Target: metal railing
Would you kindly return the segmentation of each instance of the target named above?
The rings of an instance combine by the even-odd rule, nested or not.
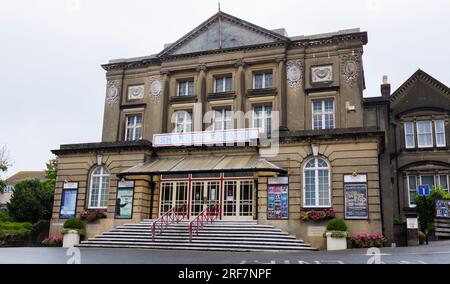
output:
[[[198,236],[199,230],[204,226],[205,222],[206,224],[210,222],[211,223],[216,220],[220,218],[221,214],[221,207],[220,203],[216,203],[214,204],[209,206],[203,211],[193,220],[189,223],[189,241],[191,244],[193,236],[194,234]]]
[[[172,208],[160,217],[160,218],[153,222],[152,227],[152,242],[156,241],[155,240],[155,236],[158,234],[161,234],[163,230],[167,228],[170,224],[177,223],[178,223],[183,220],[187,219],[187,208],[186,204],[180,205],[182,206]]]

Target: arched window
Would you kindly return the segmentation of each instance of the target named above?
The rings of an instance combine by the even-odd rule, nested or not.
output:
[[[303,206],[307,208],[310,207],[318,207],[323,208],[331,206],[331,196],[330,173],[330,168],[328,162],[321,158],[313,158],[305,163],[303,171],[303,182],[304,186],[303,191]]]
[[[99,166],[94,169],[91,174],[90,180],[89,203],[89,208],[107,208],[108,202],[109,177],[109,172],[104,166]]]

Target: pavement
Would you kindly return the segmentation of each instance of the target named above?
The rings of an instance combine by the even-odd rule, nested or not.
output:
[[[417,247],[390,248],[372,249],[355,249],[331,252],[324,251],[286,252],[230,252],[196,251],[156,250],[132,249],[108,249],[76,248],[72,249],[56,248],[0,248],[0,264],[368,264],[450,264],[450,241],[440,241]]]

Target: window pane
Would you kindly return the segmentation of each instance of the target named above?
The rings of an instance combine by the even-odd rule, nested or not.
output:
[[[273,77],[272,73],[266,73],[265,76],[265,84],[264,88],[271,88],[273,85],[272,80],[273,82]]]
[[[410,205],[414,205],[416,203],[414,202],[416,195],[417,197],[417,187],[416,176],[408,176],[408,184],[409,188],[408,191],[409,195]]]
[[[179,82],[179,94],[177,95],[181,96],[185,96],[186,94],[186,83],[184,80],[183,82]]]
[[[435,177],[431,175],[432,176],[421,176],[421,184],[424,185],[429,185],[430,187],[435,185]]]
[[[305,205],[308,206],[315,206],[316,201],[315,192],[315,172],[313,171],[305,171]]]
[[[216,81],[216,88],[215,92],[223,92],[223,78],[217,78]]]
[[[418,142],[419,147],[429,147],[433,146],[432,132],[431,121],[421,121],[417,122]]]
[[[255,74],[254,77],[255,89],[259,89],[263,88],[263,75],[261,74]]]
[[[405,138],[406,148],[413,148],[415,147],[414,134],[414,126],[413,122],[407,122],[404,124],[405,132]]]
[[[325,112],[333,112],[334,110],[334,101],[332,99],[328,99],[326,100],[325,101]]]
[[[325,114],[325,129],[333,129],[334,127],[334,115],[332,114]]]
[[[316,113],[321,113],[322,111],[322,101],[318,100],[315,100],[311,103],[313,103],[313,112]]]
[[[319,181],[319,206],[326,206],[330,205],[329,196],[330,189],[329,186],[329,175],[328,170],[320,170],[318,171]]]
[[[188,84],[188,95],[190,96],[194,95],[194,81],[189,81]]]
[[[446,146],[445,135],[445,124],[443,120],[435,121],[436,143],[438,147],[444,147]]]
[[[448,182],[447,175],[440,175],[440,186],[447,191],[448,191]]]
[[[322,129],[322,115],[314,115],[313,118],[313,128],[314,130],[318,130]]]
[[[232,77],[226,77],[225,87],[225,91],[227,92],[231,92],[232,90]]]

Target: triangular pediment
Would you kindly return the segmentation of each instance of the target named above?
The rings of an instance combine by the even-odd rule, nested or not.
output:
[[[450,110],[450,89],[433,77],[425,72],[419,69],[404,83],[392,94],[390,99],[392,108],[395,109],[394,113],[403,113],[410,110],[419,109],[433,109]]]
[[[255,25],[222,12],[219,12],[183,37],[163,50],[158,56],[178,55],[203,52],[221,49],[233,48],[271,43],[276,42],[288,42],[290,38]]]

